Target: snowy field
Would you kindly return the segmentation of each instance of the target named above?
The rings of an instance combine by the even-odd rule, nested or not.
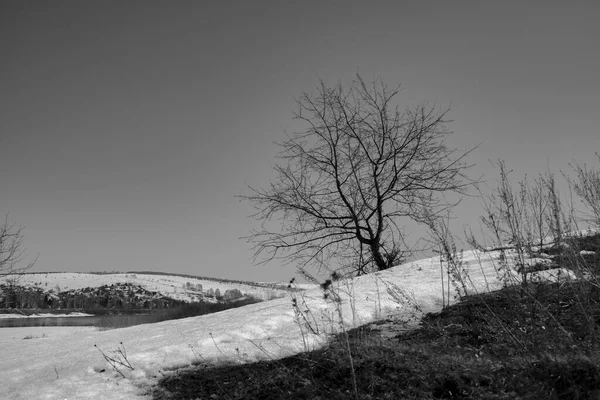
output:
[[[344,325],[348,327],[388,318],[406,319],[413,315],[441,310],[442,304],[442,277],[439,257],[434,257],[350,280],[335,282],[333,286],[340,299],[340,303],[324,298],[322,290],[318,288],[295,294],[297,309],[292,306],[292,293],[285,297],[203,316],[106,331],[84,330],[36,336],[26,340],[18,337],[28,335],[27,330],[0,338],[0,380],[2,384],[1,399],[147,399],[149,388],[165,375],[196,365],[207,363],[240,363],[287,356],[323,345],[330,334],[339,331],[341,323],[338,317],[340,308]],[[497,289],[502,286],[495,270],[499,252],[464,252],[463,265],[469,276],[467,282],[469,293]],[[124,346],[128,359],[134,370],[120,368],[125,378],[112,369],[98,349],[110,355],[120,344]],[[546,278],[567,277],[567,271],[552,270],[543,272]],[[451,291],[450,300],[455,299]]]

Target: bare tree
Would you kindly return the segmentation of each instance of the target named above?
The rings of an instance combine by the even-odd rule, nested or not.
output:
[[[332,88],[321,82],[316,95],[305,94],[298,100],[299,110],[294,116],[306,125],[306,131],[290,134],[285,142],[279,143],[281,163],[274,166],[276,177],[265,190],[250,188],[251,194],[240,197],[250,202],[257,211],[254,217],[262,222],[261,229],[251,232],[247,239],[255,245],[255,257],[264,256],[263,262],[277,258],[296,263],[302,273],[309,265],[329,269],[349,268],[352,273],[359,274],[390,268],[402,260],[408,253],[401,224],[409,219],[423,224],[426,216],[437,215],[456,204],[444,195],[450,192],[464,194],[473,182],[464,173],[467,166],[463,160],[471,150],[457,154],[445,144],[450,132],[447,128],[446,111],[436,112],[435,108],[423,104],[401,111],[398,105],[392,103],[400,87],[390,90],[380,79],[368,86],[359,75],[347,91],[340,83]]]
[[[22,264],[24,255],[23,240],[24,239],[23,228],[18,228],[13,224],[9,224],[7,215],[4,222],[0,227],[0,277],[5,277],[13,274],[17,274],[23,272],[33,266],[34,261],[28,263]]]
[[[532,184],[530,186],[525,180],[524,184],[526,188],[526,201],[530,210],[529,214],[526,218],[528,225],[531,221],[531,230],[530,234],[531,242],[539,247],[540,251],[543,247],[545,238],[551,233],[545,217],[550,206],[549,203],[550,201],[547,192],[547,186],[546,182],[550,179],[548,171],[546,176],[540,175],[534,179]]]
[[[553,236],[555,242],[560,243],[562,240],[564,232],[564,225],[566,225],[566,221],[564,221],[562,210],[563,210],[563,206],[560,197],[555,178],[553,173],[548,172],[544,179],[547,189],[547,194],[549,198],[549,208],[547,216],[548,225]]]
[[[588,169],[587,165],[580,165],[576,164],[571,166],[577,175],[576,179],[568,179],[575,192],[589,212],[585,217],[586,221],[591,223],[596,227],[600,227],[600,167]],[[600,160],[600,154],[596,153],[599,162]]]

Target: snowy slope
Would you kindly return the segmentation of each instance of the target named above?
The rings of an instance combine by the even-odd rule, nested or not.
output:
[[[208,362],[245,362],[286,356],[319,346],[326,342],[328,335],[340,330],[337,308],[341,309],[344,326],[354,326],[389,317],[403,319],[442,309],[442,284],[439,256],[345,281],[333,282],[333,288],[340,299],[340,303],[325,298],[320,288],[294,294],[290,293],[285,297],[204,316],[100,332],[82,332],[72,335],[60,335],[28,340],[0,339],[0,375],[3,386],[1,399],[129,399],[146,398],[147,389],[161,377],[178,369]],[[463,254],[463,269],[469,277],[465,284],[470,292],[493,290],[503,286],[497,270],[499,253],[470,251]],[[135,370],[123,370],[124,378],[112,370],[100,353],[98,347],[106,352],[116,350],[122,341],[129,359]],[[569,276],[567,271],[552,270],[542,272],[551,279]],[[296,296],[299,315],[292,305],[292,296]],[[511,279],[518,280],[516,274],[511,274]],[[310,333],[311,329],[319,334]]]

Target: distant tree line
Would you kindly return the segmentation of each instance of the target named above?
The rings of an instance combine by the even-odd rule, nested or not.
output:
[[[237,289],[226,290],[222,295],[219,289],[207,291],[207,296],[216,299],[218,303],[201,300],[191,303],[163,296],[159,293],[147,290],[139,286],[128,283],[120,283],[91,288],[63,290],[58,286],[49,290],[45,290],[38,286],[34,287],[26,287],[18,285],[10,279],[7,284],[0,284],[0,309],[42,309],[87,311],[95,314],[115,311],[124,312],[136,310],[145,310],[149,311],[170,310],[176,313],[178,318],[215,312],[252,303],[258,302],[259,300],[246,297]]]
[[[98,287],[64,291],[60,291],[60,287],[46,291],[39,287],[25,287],[9,283],[0,285],[0,307],[8,309],[14,308],[27,309],[33,308],[40,309],[77,309],[81,310],[102,309],[115,309],[119,310],[140,309],[146,310],[172,308],[184,303],[179,300],[175,300],[130,284],[105,285]]]

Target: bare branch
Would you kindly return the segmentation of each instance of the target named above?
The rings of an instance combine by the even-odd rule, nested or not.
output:
[[[24,237],[23,228],[14,226],[16,224],[10,224],[7,215],[4,222],[0,227],[0,277],[4,277],[21,273],[32,267],[36,260],[22,265],[24,258],[25,249],[23,247],[23,241]]]

